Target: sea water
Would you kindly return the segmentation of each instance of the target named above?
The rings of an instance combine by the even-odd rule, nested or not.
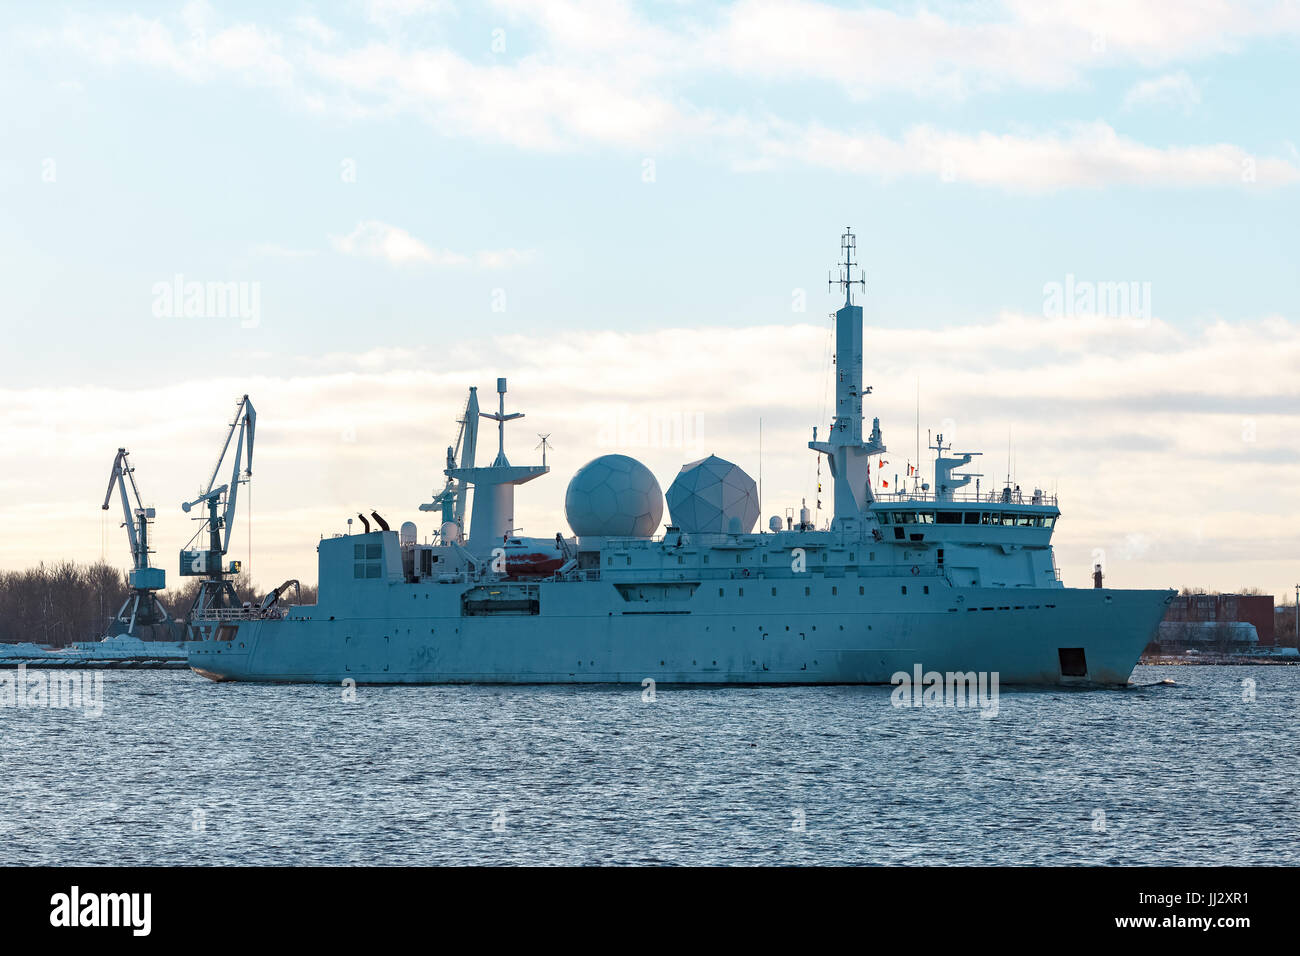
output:
[[[424,687],[216,684],[187,672],[107,672],[100,712],[48,706],[0,707],[0,864],[18,864],[1297,864],[1300,763],[1295,738],[1300,708],[1300,667],[1137,667],[1129,690],[1000,689],[996,717],[969,707],[893,707],[890,687],[456,686]]]

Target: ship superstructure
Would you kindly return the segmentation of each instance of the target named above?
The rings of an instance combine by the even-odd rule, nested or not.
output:
[[[498,411],[481,414],[472,391],[457,448],[448,448],[447,485],[428,510],[441,509],[444,522],[429,542],[420,543],[413,526],[323,538],[318,545],[319,603],[307,606],[268,602],[258,609],[195,609],[190,627],[205,638],[190,651],[192,669],[215,680],[413,683],[669,682],[674,683],[887,683],[900,671],[995,672],[1003,683],[1123,685],[1157,626],[1173,591],[1064,588],[1053,558],[1051,536],[1060,513],[1054,497],[1013,487],[981,495],[977,475],[959,473],[974,457],[935,439],[934,483],[873,492],[870,465],[886,452],[878,418],[863,435],[863,313],[853,301],[855,243],[846,229],[839,280],[846,298],[836,315],[836,410],[829,429],[808,446],[828,459],[834,482],[834,512],[827,527],[814,529],[806,510],[754,530],[759,515],[755,483],[737,466],[714,456],[684,465],[667,492],[671,520],[661,524],[665,496],[650,469],[626,455],[602,455],[579,470],[568,485],[565,506],[572,537],[557,533],[545,564],[510,559],[537,552],[537,540],[516,537],[513,490],[549,472],[548,467],[510,465],[506,452],[505,379],[498,380]],[[497,422],[499,452],[490,466],[472,464],[479,416]],[[466,488],[474,492],[469,534],[462,530]]]

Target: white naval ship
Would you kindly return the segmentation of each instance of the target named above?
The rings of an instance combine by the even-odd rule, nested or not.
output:
[[[1064,587],[1054,561],[1051,538],[1060,513],[1055,497],[1009,487],[987,494],[969,490],[971,454],[955,454],[938,436],[932,484],[875,493],[869,468],[886,450],[878,418],[864,435],[863,312],[854,302],[854,235],[845,232],[839,282],[846,298],[835,318],[835,414],[822,438],[815,428],[809,449],[827,458],[834,483],[833,520],[815,529],[806,508],[760,527],[756,484],[740,468],[715,456],[685,465],[667,490],[669,521],[661,526],[665,496],[650,469],[626,455],[603,455],[578,470],[567,488],[565,508],[572,535],[532,541],[514,536],[514,488],[549,473],[548,466],[513,466],[506,458],[505,424],[521,415],[505,411],[506,379],[497,380],[498,410],[481,413],[472,389],[457,446],[448,449],[447,486],[426,510],[441,509],[443,522],[430,543],[419,543],[412,523],[395,532],[376,514],[377,529],[325,538],[318,545],[319,602],[304,606],[279,602],[279,590],[260,607],[198,606],[191,615],[190,667],[212,680],[389,683],[524,683],[887,684],[899,672],[995,673],[1002,684],[1124,686],[1175,592]],[[498,453],[490,466],[474,464],[479,417],[497,422]],[[467,530],[463,514],[471,491],[472,507]]]

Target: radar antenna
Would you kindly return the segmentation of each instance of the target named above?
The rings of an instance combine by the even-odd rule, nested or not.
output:
[[[838,277],[832,275],[828,280],[828,289],[833,290],[837,285],[845,290],[846,297],[845,304],[851,305],[851,289],[855,284],[865,291],[865,274],[860,266],[856,267],[858,275],[854,277],[855,265],[853,261],[853,257],[856,250],[856,238],[850,227],[846,225],[846,229],[841,238],[841,247],[844,258],[839,264]]]
[[[963,468],[971,463],[972,459],[981,454],[977,452],[953,453],[951,442],[945,443],[943,434],[939,433],[934,437],[935,444],[928,445],[929,449],[936,452],[935,463],[935,501],[954,501],[954,492],[968,485],[971,481],[982,477],[982,473],[972,473],[954,474],[956,469]]]

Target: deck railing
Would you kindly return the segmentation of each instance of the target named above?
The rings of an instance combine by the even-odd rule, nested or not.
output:
[[[283,614],[274,608],[264,612],[256,608],[210,608],[195,612],[190,619],[195,622],[220,622],[257,620],[269,617],[279,617]]]
[[[905,491],[885,493],[877,493],[877,503],[904,505],[915,502],[932,502],[975,503],[993,505],[1002,504],[1058,507],[1058,500],[1056,495],[1026,493],[1013,490],[1009,492],[1001,491],[982,493],[956,491],[941,497],[933,492],[911,492]]]

